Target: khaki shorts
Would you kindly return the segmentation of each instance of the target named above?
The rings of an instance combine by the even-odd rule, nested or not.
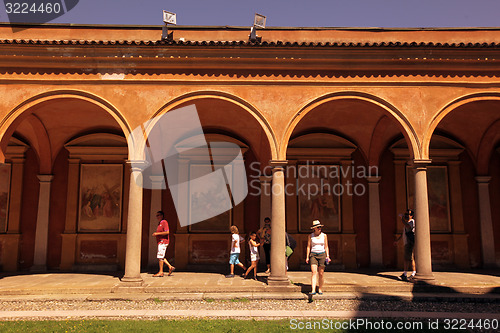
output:
[[[404,245],[404,260],[407,261],[412,261],[413,259],[413,255],[414,243],[408,242],[408,243]]]
[[[309,256],[309,259],[310,265],[317,265],[321,267],[325,267],[326,253],[327,252],[319,253],[315,253],[311,252]]]

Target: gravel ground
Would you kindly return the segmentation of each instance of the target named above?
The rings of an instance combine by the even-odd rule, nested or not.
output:
[[[316,300],[310,304],[307,300],[250,300],[244,299],[223,301],[219,300],[189,301],[181,301],[152,299],[143,301],[107,300],[91,301],[87,300],[75,301],[0,301],[0,311],[22,311],[75,310],[138,310],[142,309],[153,310],[165,309],[176,310],[248,310],[285,310],[289,311],[300,310],[321,310],[344,311],[356,310],[361,311],[421,311],[436,312],[491,313],[496,314],[500,313],[500,306],[499,302],[491,303],[440,302],[421,301],[416,302],[402,301],[378,301],[356,300]]]

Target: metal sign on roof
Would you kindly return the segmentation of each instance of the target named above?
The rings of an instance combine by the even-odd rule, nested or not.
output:
[[[174,13],[163,10],[163,19],[164,23],[169,24],[177,25],[176,24],[176,14]]]
[[[254,21],[254,26],[260,28],[265,28],[266,24],[266,16],[256,13],[255,12]]]

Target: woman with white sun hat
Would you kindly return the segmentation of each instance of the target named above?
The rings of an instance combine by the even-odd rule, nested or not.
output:
[[[323,276],[326,264],[328,264],[330,260],[328,242],[327,235],[322,232],[322,227],[324,227],[319,220],[314,220],[311,228],[314,232],[309,235],[306,253],[306,263],[310,263],[312,275],[311,282],[312,289],[310,295],[316,295],[316,285],[318,285],[318,295],[324,294],[322,289],[324,280]]]

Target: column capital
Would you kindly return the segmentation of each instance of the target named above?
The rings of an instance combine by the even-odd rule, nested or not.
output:
[[[410,160],[410,165],[415,168],[424,168],[428,166],[428,165],[432,163],[432,160],[430,159],[415,159],[411,161]]]
[[[287,165],[288,164],[288,160],[270,160],[269,163],[271,167],[276,168],[283,167]]]
[[[153,175],[148,177],[150,178],[152,185],[152,190],[160,190],[165,188],[165,184],[164,177],[163,175]]]
[[[145,168],[145,167],[149,165],[148,163],[147,163],[143,160],[125,160],[126,165],[130,166],[132,172],[142,172]]]
[[[37,175],[38,178],[40,182],[46,182],[50,183],[52,180],[54,176],[52,175],[44,174],[40,174],[42,175]]]
[[[369,183],[379,183],[380,179],[381,181],[381,176],[367,176],[366,178]]]
[[[487,184],[491,181],[492,177],[490,176],[476,176],[475,179],[478,184]]]
[[[23,164],[25,162],[25,158],[12,158],[10,159],[12,163],[13,164]]]
[[[163,182],[164,178],[164,176],[162,175],[153,175],[149,176],[149,177],[152,182]]]

